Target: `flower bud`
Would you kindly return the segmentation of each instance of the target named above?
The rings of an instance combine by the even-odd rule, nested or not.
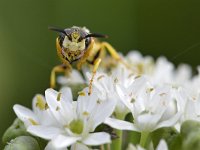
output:
[[[33,137],[27,136],[20,136],[12,140],[8,143],[9,144],[5,146],[4,150],[40,150],[39,144],[37,142]]]
[[[23,122],[17,118],[13,123],[5,132],[2,139],[3,143],[5,144],[11,140],[19,136],[24,135],[30,135],[28,132],[27,133]]]

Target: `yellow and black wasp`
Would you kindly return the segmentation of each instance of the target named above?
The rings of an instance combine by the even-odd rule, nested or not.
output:
[[[96,39],[99,38],[106,38],[107,36],[108,35],[104,35],[95,33],[90,33],[90,32],[87,28],[83,27],[72,26],[74,27],[63,29],[62,29],[54,27],[49,27],[49,29],[54,31],[59,32],[59,36],[56,39],[56,45],[57,53],[62,63],[62,65],[56,66],[52,69],[50,80],[50,85],[53,89],[54,88],[56,84],[56,73],[65,72],[67,75],[72,69],[72,63],[76,62],[76,68],[80,70],[82,65],[87,62],[93,65],[92,74],[92,78],[90,79],[89,88],[89,93],[87,94],[91,94],[92,90],[92,83],[96,72],[98,68],[102,58],[101,57],[105,50],[108,50],[112,57],[116,60],[122,63],[128,67],[128,65],[124,62],[116,51],[109,43],[105,42],[101,42]]]

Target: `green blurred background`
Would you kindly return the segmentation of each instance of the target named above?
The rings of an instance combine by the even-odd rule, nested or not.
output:
[[[125,53],[130,50],[137,49],[141,51],[144,55],[148,54],[157,57],[164,54],[168,59],[176,64],[183,63],[187,63],[195,67],[199,64],[200,48],[200,1],[196,0],[176,0],[172,1],[166,0],[125,0],[123,1],[109,0],[93,1],[95,0],[73,1],[61,0],[57,1],[49,0],[19,0],[15,1],[11,0],[0,0],[0,137],[5,130],[12,122],[15,117],[12,106],[17,103],[30,107],[33,96],[37,93],[44,93],[45,89],[49,87],[49,77],[52,67],[60,63],[56,55],[55,44],[56,33],[48,31],[48,25],[53,25],[63,27],[70,27],[73,25],[88,27],[91,31],[109,34],[109,41],[116,49]]]

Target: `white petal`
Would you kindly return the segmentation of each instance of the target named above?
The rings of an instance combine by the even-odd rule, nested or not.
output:
[[[74,84],[79,83],[84,83],[84,80],[82,76],[79,72],[80,71],[78,71],[74,69],[73,69],[69,76],[65,77],[67,76],[59,76],[57,80],[59,84],[64,85],[71,83],[76,83]]]
[[[71,88],[67,87],[62,87],[64,88],[61,88],[60,92],[62,93],[61,96],[64,101],[67,101],[72,102],[73,100],[73,98]]]
[[[130,142],[126,150],[146,150],[144,149],[139,145],[135,146],[131,143]]]
[[[54,147],[59,148],[66,148],[71,145],[75,143],[77,143],[75,142],[81,139],[81,137],[78,137],[66,136],[59,134],[61,135],[56,136],[52,141],[52,145],[53,143]]]
[[[70,122],[73,118],[73,109],[72,102],[63,100],[62,97],[62,93],[61,96],[60,100],[57,100],[58,94],[60,94],[56,91],[52,89],[47,89],[45,92],[46,102],[47,100],[48,105],[54,116],[58,121],[60,123],[63,125],[64,125]]]
[[[58,124],[54,117],[53,116],[50,110],[51,109],[47,109],[45,108],[46,102],[46,101],[43,95],[39,94],[37,94],[33,99],[32,105],[33,111],[37,116],[40,123],[40,124],[45,125],[56,125]],[[38,102],[40,103],[42,107],[38,107]]]
[[[176,122],[180,119],[181,115],[181,113],[178,113],[169,119],[165,121],[163,121],[159,124],[158,125],[156,128],[167,127],[169,127],[175,125]]]
[[[78,108],[78,113],[81,119],[86,120],[86,125],[88,129],[86,130],[92,131],[101,123],[108,117],[113,113],[116,103],[116,101],[114,100],[108,99],[110,100],[102,100],[97,96],[95,88],[93,88],[93,92],[91,95],[79,96],[78,99],[78,104],[77,102]],[[84,115],[85,113],[86,111],[88,115]],[[87,92],[88,91],[84,92],[87,93]]]
[[[136,122],[139,129],[140,127],[140,131],[151,131],[155,130],[156,126],[162,115],[162,112],[161,114],[157,114],[153,115],[149,114],[145,114],[141,115],[136,118],[137,119]]]
[[[128,108],[131,112],[133,108],[133,103],[130,103],[130,101],[128,101],[129,97],[125,95],[126,91],[127,90],[120,88],[117,84],[116,86],[116,90],[119,96],[121,101],[127,106],[125,107],[129,107]]]
[[[57,98],[58,94],[58,92],[52,89],[47,89],[45,92],[45,97],[49,107],[51,108],[49,109],[56,110],[56,108],[58,104]]]
[[[168,147],[165,141],[166,140],[160,140],[160,141],[156,149],[157,150],[168,150]]]
[[[46,101],[43,95],[39,94],[36,94],[33,99],[32,101],[32,105],[33,113],[34,111],[37,115],[38,111],[39,111],[41,110],[37,107],[38,97],[41,99],[42,103],[46,103]]]
[[[72,145],[70,150],[92,150],[90,149],[85,145],[81,143],[76,142],[78,143],[76,143]]]
[[[98,132],[96,133],[92,133],[90,134],[83,140],[82,141],[84,144],[89,145],[95,146],[100,145],[107,143],[110,143],[111,142],[110,135],[108,133],[102,132]]]
[[[67,150],[67,148],[55,148],[53,144],[51,143],[53,142],[49,142],[45,148],[44,150]]]
[[[36,126],[32,126],[28,127],[27,131],[34,135],[42,138],[45,139],[49,140],[53,138],[62,132],[59,128],[45,126],[37,125]]]
[[[106,118],[110,117],[113,112],[115,108],[116,101],[109,99],[111,100],[102,101],[100,105],[99,103],[95,110],[92,112],[93,114],[92,118],[94,122],[93,126],[93,130],[94,129],[100,124],[105,121]]]
[[[19,119],[23,121],[23,122],[27,122],[30,118],[31,119],[37,123],[39,123],[39,121],[37,117],[34,113],[32,113],[34,112],[29,109],[23,106],[16,104],[13,106],[14,111]]]
[[[103,122],[106,124],[116,129],[121,130],[128,130],[135,131],[139,131],[137,127],[134,126],[134,124],[126,121],[116,119],[112,118],[105,118],[107,119]]]

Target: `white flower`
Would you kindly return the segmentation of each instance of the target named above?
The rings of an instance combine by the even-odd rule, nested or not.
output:
[[[125,105],[124,105],[120,99],[119,95],[117,93],[116,89],[116,85],[126,89],[129,89],[131,85],[135,80],[136,76],[133,72],[129,70],[125,67],[119,64],[117,67],[112,70],[111,74],[109,74],[97,72],[93,81],[93,87],[94,87],[99,91],[99,95],[101,98],[106,100],[108,97],[114,101],[116,101],[115,113],[122,116],[125,116],[129,111]],[[91,78],[91,74],[89,72],[87,75],[89,80]]]
[[[133,69],[136,74],[151,74],[154,68],[154,62],[153,57],[149,56],[147,56],[143,57],[141,53],[138,51],[130,51],[125,58],[129,64]]]
[[[164,141],[166,140],[161,139],[156,149],[157,150],[168,150],[168,147],[166,142]]]
[[[193,92],[192,93],[188,92],[189,93],[185,92],[186,93],[182,99],[183,104],[178,104],[181,105],[182,105],[182,109],[183,113],[181,120],[181,123],[187,120],[193,120],[200,121],[200,108],[199,110],[200,104],[200,93],[197,89],[193,89]]]
[[[138,145],[136,146],[131,143],[130,143],[127,148],[126,150],[145,150],[145,149]]]
[[[25,107],[18,104],[15,104],[13,108],[18,118],[23,121],[26,127],[28,127],[34,125],[41,125],[39,124],[48,125],[56,125],[55,120],[51,113],[51,111],[49,111],[48,106],[45,99],[43,95],[38,94],[33,98],[32,107],[33,110],[31,110]]]
[[[168,147],[165,141],[166,140],[161,139],[156,149],[154,150],[168,150]],[[145,150],[145,149],[139,146],[140,145],[134,146],[133,144],[129,144],[127,149],[125,150]],[[153,150],[153,148],[151,149]]]
[[[34,135],[50,141],[49,145],[53,145],[54,149],[59,149],[66,148],[71,145],[76,144],[77,141],[86,145],[99,145],[107,143],[110,143],[110,134],[103,132],[92,133],[98,125],[102,123],[105,119],[111,115],[114,109],[115,104],[112,100],[103,101],[96,96],[95,88],[91,96],[87,96],[87,88],[85,91],[81,92],[78,98],[77,102],[72,100],[72,94],[70,88],[64,88],[66,89],[59,92],[52,89],[47,89],[45,92],[45,96],[48,107],[47,111],[50,111],[53,117],[56,124],[35,124],[28,126],[27,131]],[[22,112],[25,117],[27,112]]]
[[[151,86],[147,82],[143,89],[137,92],[134,90],[130,93],[128,93],[119,87],[117,87],[117,89],[118,93],[125,105],[129,108],[132,113],[134,119],[134,123],[132,124],[127,122],[123,121],[117,120],[113,118],[106,119],[105,123],[111,126],[112,127],[119,129],[129,130],[133,130],[143,132],[151,132],[159,128],[172,126],[177,122],[181,115],[177,108],[176,101],[174,100],[174,96],[172,92],[171,93],[172,89],[168,86],[159,87],[155,88]],[[133,89],[137,89],[137,86],[133,88]]]
[[[59,84],[63,85],[70,84],[85,83],[85,82],[82,76],[77,70],[73,69],[71,73],[67,76],[59,76],[57,80]]]

